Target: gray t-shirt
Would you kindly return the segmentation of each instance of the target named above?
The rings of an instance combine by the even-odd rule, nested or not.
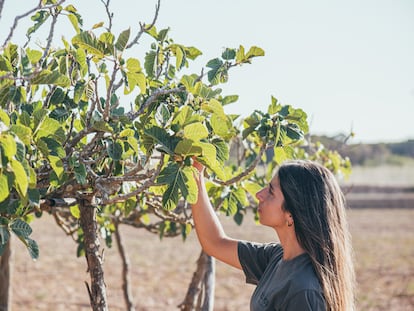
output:
[[[280,244],[273,243],[263,244],[247,242],[243,241],[238,243],[238,253],[239,259],[246,277],[246,282],[257,285],[251,299],[250,308],[251,311],[265,311],[269,310],[292,311],[303,311],[307,310],[318,311],[326,311],[326,306],[322,289],[315,272],[309,255],[305,253],[287,261],[283,259],[283,250]]]

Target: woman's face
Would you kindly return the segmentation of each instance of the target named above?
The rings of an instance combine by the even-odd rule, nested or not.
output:
[[[289,217],[290,213],[286,212],[282,207],[284,202],[284,198],[280,188],[279,179],[276,175],[271,181],[268,186],[256,193],[256,197],[259,201],[258,209],[259,219],[260,223],[269,227],[278,228],[283,227],[287,225],[287,221],[292,218]]]

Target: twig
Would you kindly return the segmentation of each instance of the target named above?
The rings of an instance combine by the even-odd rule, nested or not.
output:
[[[67,0],[62,0],[55,4],[54,4],[47,6],[42,7],[42,0],[40,0],[37,6],[23,14],[15,17],[13,24],[7,37],[2,46],[4,48],[11,39],[15,30],[16,30],[19,20],[35,12],[40,9],[50,9],[58,6],[62,4],[62,3]],[[3,3],[4,5],[4,0],[2,0],[0,4],[2,9]]]
[[[114,63],[113,73],[112,71],[111,79],[108,86],[107,90],[107,94],[105,104],[103,116],[103,118],[105,121],[109,121],[109,115],[111,103],[111,99],[113,87],[116,78],[116,74],[118,70],[118,65],[116,61]]]
[[[114,15],[114,13],[112,12],[110,12],[109,8],[110,0],[106,0],[106,2],[103,0],[100,1],[104,4],[107,16],[108,16],[109,23],[109,27],[106,29],[110,32],[111,32],[112,26],[112,19]]]
[[[4,4],[5,0],[0,0],[0,19],[1,21],[1,16]]]
[[[130,112],[128,113],[128,117],[132,120],[136,119],[139,115],[141,115],[148,106],[154,102],[159,97],[163,95],[166,95],[181,92],[185,90],[184,86],[180,87],[178,87],[170,89],[164,88],[159,89],[155,91],[154,92],[150,97],[149,96],[143,105],[142,105],[138,111],[134,112]]]
[[[102,200],[101,205],[106,205],[115,203],[127,200],[127,199],[137,195],[141,193],[145,190],[149,188],[150,186],[154,185],[156,177],[158,176],[164,163],[164,157],[161,157],[161,158],[156,170],[152,176],[152,177],[142,184],[142,186],[131,192],[126,194],[121,194],[113,198],[109,199]]]
[[[158,0],[156,6],[155,14],[153,20],[150,25],[146,26],[145,24],[141,24],[140,22],[140,30],[136,36],[131,42],[131,43],[126,46],[126,49],[128,49],[132,47],[133,45],[138,44],[138,42],[140,38],[144,32],[150,30],[155,24],[157,20],[159,12],[160,6],[160,0]]]
[[[54,34],[55,27],[59,14],[60,13],[56,12],[53,14],[52,12],[52,20],[51,25],[49,30],[49,34],[46,42],[47,42],[43,55],[39,63],[43,63],[43,61],[46,57],[50,49]],[[62,3],[67,0],[63,0],[59,2]],[[54,8],[49,9],[52,11],[53,9]]]
[[[248,168],[238,175],[226,181],[222,181],[214,178],[213,182],[223,186],[227,186],[235,183],[239,181],[252,172],[255,168],[259,162],[265,151],[269,146],[265,144],[262,144],[259,151],[254,161],[250,164]]]

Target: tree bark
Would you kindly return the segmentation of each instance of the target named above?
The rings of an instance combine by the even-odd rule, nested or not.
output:
[[[106,288],[104,280],[103,261],[100,251],[100,242],[97,233],[96,210],[90,203],[89,199],[79,199],[80,219],[80,225],[84,234],[84,244],[86,260],[87,260],[88,269],[91,279],[90,287],[85,281],[89,294],[91,307],[93,311],[107,311],[108,309],[106,292]]]
[[[203,251],[202,251],[197,262],[197,267],[190,284],[185,298],[183,302],[177,307],[183,311],[191,311],[195,310],[208,311],[212,311],[214,308],[215,268],[215,259],[208,255]]]
[[[115,235],[118,247],[118,250],[120,254],[122,261],[122,278],[123,282],[122,285],[125,303],[128,311],[135,311],[130,287],[129,274],[129,262],[119,229],[119,225],[118,222],[115,226]]]
[[[11,274],[11,243],[10,238],[6,245],[3,253],[0,257],[0,311],[6,311],[11,310],[11,302],[10,304],[11,298],[10,284]]]
[[[214,307],[214,303],[215,281],[215,259],[212,257],[205,254],[206,258],[205,264],[204,287],[204,300],[203,305],[201,309],[203,311],[213,311]]]

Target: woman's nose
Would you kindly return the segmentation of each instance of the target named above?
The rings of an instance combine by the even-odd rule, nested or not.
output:
[[[256,196],[256,197],[260,202],[262,200],[262,196],[263,188],[262,190],[258,191],[255,196]]]

